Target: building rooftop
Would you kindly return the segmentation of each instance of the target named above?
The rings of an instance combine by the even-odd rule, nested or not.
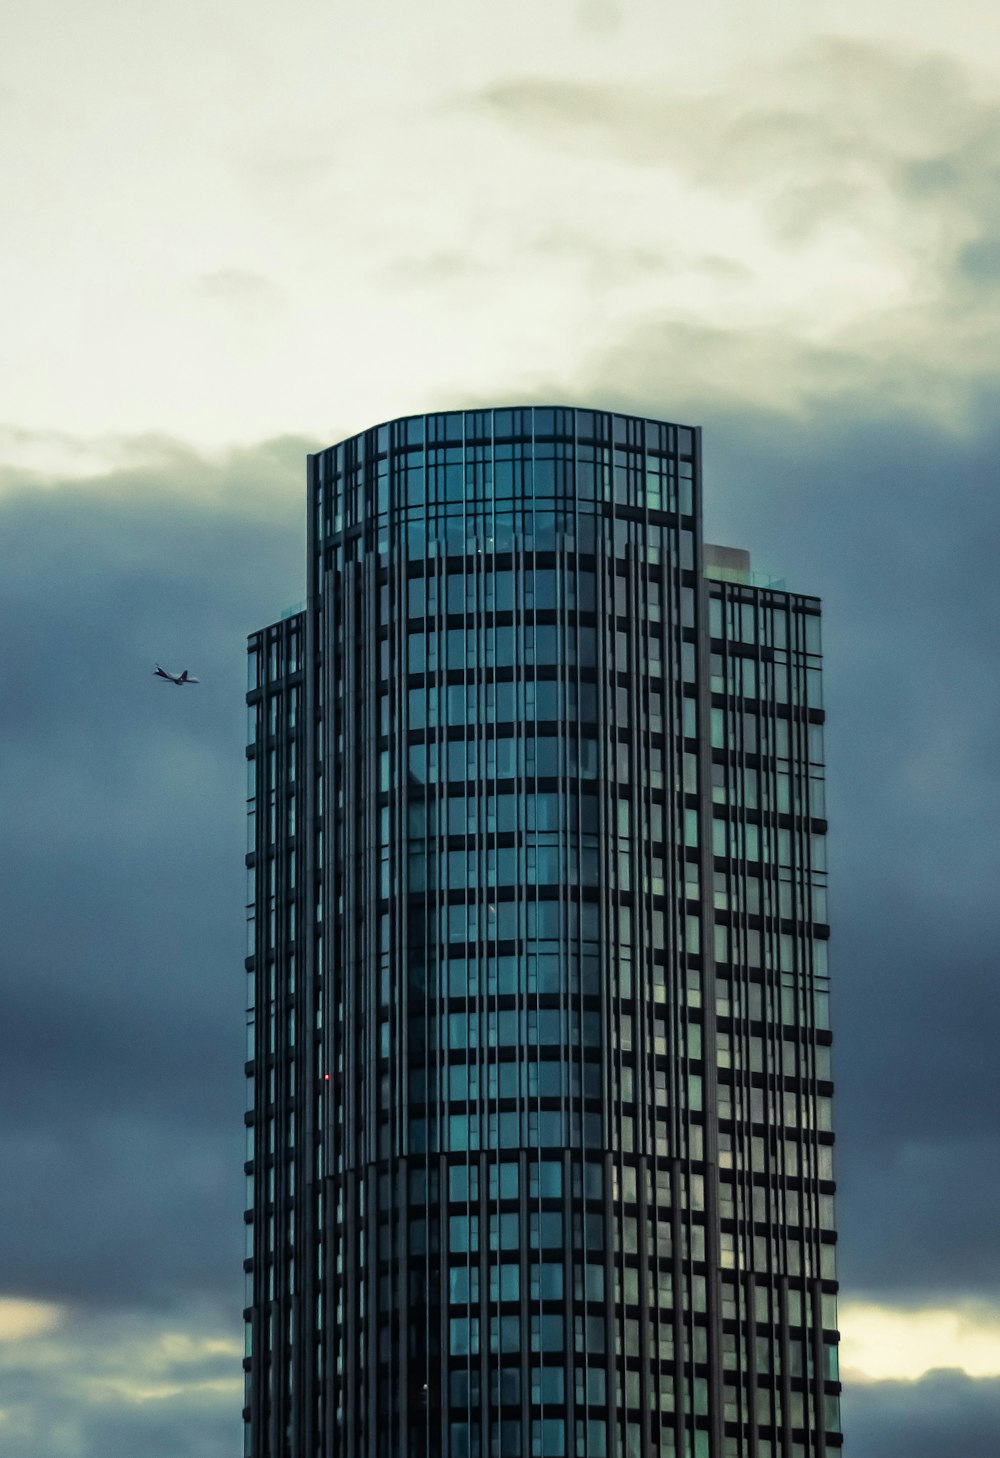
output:
[[[750,554],[747,550],[713,544],[704,543],[704,575],[715,580],[751,584]]]

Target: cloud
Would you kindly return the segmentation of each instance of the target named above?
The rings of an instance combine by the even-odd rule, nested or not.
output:
[[[0,1438],[6,1451],[23,1458],[96,1458],[140,1454],[145,1458],[223,1458],[238,1442],[242,1390],[242,1344],[193,1305],[172,1320],[135,1314],[77,1314],[56,1334],[29,1336],[17,1344],[0,1345]]]
[[[557,224],[544,229],[526,241],[526,252],[542,260],[584,264],[595,283],[599,278],[604,285],[630,279],[634,282],[648,275],[659,273],[686,261],[680,256],[647,246],[618,247],[610,242],[604,242],[578,225]]]
[[[1000,1309],[983,1306],[907,1310],[871,1304],[842,1302],[839,1314],[842,1337],[840,1352],[841,1368],[848,1380],[918,1379],[934,1369],[947,1368],[961,1371],[972,1378],[1000,1377]]]
[[[876,401],[830,400],[795,418],[710,411],[706,433],[708,525],[712,538],[750,547],[758,562],[825,598],[837,1100],[842,1276],[851,1292],[881,1300],[894,1292],[920,1304],[1000,1294],[995,1212],[1000,1195],[1000,1148],[995,1119],[1000,1083],[992,1032],[1000,1013],[992,915],[1000,784],[991,727],[1000,717],[1000,684],[983,667],[994,659],[993,626],[1000,618],[1000,585],[991,564],[993,542],[1000,539],[1000,498],[993,488],[1000,434],[990,403],[972,398],[966,410],[972,425],[961,435],[920,419]]]
[[[967,1458],[996,1458],[996,1436],[1000,1428],[1000,1379],[975,1380],[954,1372],[945,1371],[930,1374],[918,1382],[848,1384],[843,1399],[843,1419],[846,1442],[871,1458]]]
[[[958,251],[956,258],[956,270],[960,276],[964,276],[973,286],[994,285],[1000,280],[1000,236],[987,234],[963,245]]]
[[[0,644],[6,675],[5,713],[0,733],[0,853],[7,868],[5,931],[0,957],[5,1006],[0,1088],[7,1115],[0,1140],[5,1176],[0,1193],[0,1257],[11,1296],[75,1303],[171,1306],[197,1290],[235,1310],[241,1236],[243,929],[244,636],[302,593],[304,442],[278,441],[211,462],[174,443],[147,444],[143,461],[61,489],[39,490],[33,476],[0,497]],[[196,671],[203,682],[186,697],[151,677],[154,659]],[[47,1210],[45,1241],[38,1236],[38,1208]]]
[[[576,19],[580,29],[601,38],[614,34],[620,29],[623,18],[621,5],[618,0],[580,0],[576,12]]]
[[[56,1329],[64,1320],[64,1312],[60,1307],[47,1303],[0,1297],[0,1343],[23,1340]]]
[[[623,401],[644,393],[650,370],[661,384],[662,396],[675,414],[702,415],[707,400],[717,407],[768,413],[786,410],[800,416],[821,401],[840,395],[853,395],[862,409],[866,398],[874,411],[881,413],[887,404],[908,404],[918,385],[895,364],[870,359],[860,347],[839,344],[806,344],[792,332],[765,325],[728,328],[666,315],[619,328],[606,342],[599,360],[586,368],[589,379],[613,381],[614,398]],[[876,402],[869,389],[875,385],[883,386]]]
[[[845,39],[823,38],[747,72],[736,68],[722,85],[710,90],[668,90],[654,81],[580,81],[541,75],[520,75],[486,85],[472,103],[549,144],[611,155],[634,166],[674,165],[702,183],[748,191],[773,203],[782,188],[796,181],[808,187],[823,215],[836,213],[852,193],[850,178],[863,185],[871,171],[899,165],[923,170],[923,181],[946,179],[947,173],[928,171],[944,147],[989,145],[988,124],[995,111],[988,79],[955,60],[897,45],[891,47]]]
[[[446,248],[422,253],[413,253],[403,257],[396,257],[381,268],[381,275],[388,284],[418,289],[463,286],[481,279],[486,269],[485,261],[474,259],[468,251]]]
[[[868,396],[876,410],[900,405],[964,427],[960,414],[970,386],[1000,373],[1000,309],[995,282],[1000,235],[995,216],[995,191],[1000,172],[1000,109],[981,75],[956,61],[906,48],[828,39],[749,71],[735,70],[722,86],[687,94],[646,81],[633,84],[518,75],[483,87],[470,101],[473,112],[563,154],[566,168],[583,156],[597,169],[612,164],[615,192],[632,223],[630,246],[594,220],[585,231],[597,265],[611,243],[625,256],[637,245],[686,262],[667,287],[648,289],[643,308],[618,315],[603,338],[627,395],[635,369],[629,357],[654,355],[674,399],[727,398],[732,404],[778,411],[801,409],[834,395]],[[750,275],[738,289],[714,292],[691,274],[697,259],[720,258]],[[636,179],[643,171],[654,179],[643,188]]]
[[[693,268],[709,275],[717,286],[743,285],[749,275],[747,270],[731,260],[714,258],[690,260],[681,252],[641,245],[619,246],[574,223],[554,223],[537,231],[520,234],[506,246],[494,238],[478,240],[463,250],[444,248],[421,252],[415,249],[404,258],[396,258],[379,268],[380,276],[391,287],[423,294],[428,290],[441,290],[453,308],[463,297],[475,302],[492,289],[507,288],[512,248],[527,272],[548,274],[564,288],[568,278],[576,278],[584,289],[605,294],[617,288],[636,290],[651,281]],[[445,408],[460,408],[464,402],[451,397]]]
[[[274,304],[280,299],[280,291],[274,281],[254,270],[231,266],[207,272],[197,277],[192,283],[192,292],[199,298],[227,306],[258,308]]]

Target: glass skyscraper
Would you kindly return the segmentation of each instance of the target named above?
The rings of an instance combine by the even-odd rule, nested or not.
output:
[[[751,580],[745,554],[702,544],[700,432],[684,426],[587,410],[524,408],[429,414],[381,425],[309,458],[307,605],[249,638],[246,1455],[255,1458],[820,1458],[839,1449],[819,603]]]

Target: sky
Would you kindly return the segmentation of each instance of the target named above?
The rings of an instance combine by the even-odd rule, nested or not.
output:
[[[37,1],[7,18],[0,67],[0,305],[0,858],[5,886],[0,988],[0,1450],[17,1458],[229,1458],[241,1445],[244,637],[303,596],[305,453],[403,412],[513,402],[590,404],[704,425],[707,537],[750,549],[756,567],[825,599],[845,1432],[854,1458],[995,1458],[1000,1444],[1000,979],[996,974],[1000,461],[1000,8],[980,0],[918,5],[895,0],[621,0],[423,0],[152,3]],[[200,688],[180,693],[151,679],[153,660],[199,674]]]

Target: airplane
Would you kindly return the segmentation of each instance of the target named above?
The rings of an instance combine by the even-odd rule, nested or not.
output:
[[[182,686],[188,684],[196,684],[200,682],[197,678],[191,677],[186,669],[179,674],[175,674],[165,670],[157,664],[154,671],[154,675],[164,680],[169,681],[177,686]]]

